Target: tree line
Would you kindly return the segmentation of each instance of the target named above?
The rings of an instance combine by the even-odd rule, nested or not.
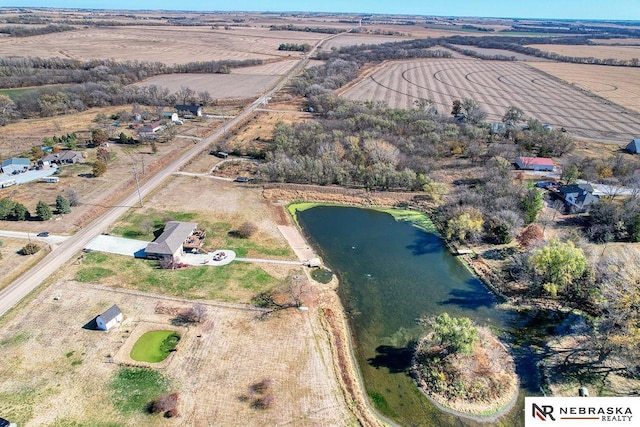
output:
[[[67,25],[61,25],[51,24],[44,27],[37,27],[15,26],[8,26],[0,27],[0,34],[7,34],[11,37],[24,37],[48,34],[75,30],[77,28]]]

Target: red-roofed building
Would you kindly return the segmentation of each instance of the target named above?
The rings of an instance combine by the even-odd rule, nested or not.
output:
[[[549,158],[535,157],[518,157],[516,160],[516,164],[519,169],[527,170],[542,171],[553,171],[555,166],[553,160]]]

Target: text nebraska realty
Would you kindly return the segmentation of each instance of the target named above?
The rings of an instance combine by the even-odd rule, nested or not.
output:
[[[525,397],[526,412],[525,423],[526,427],[533,426],[553,425],[562,426],[595,426],[605,422],[619,423],[623,425],[640,425],[635,415],[640,414],[640,398],[630,397]]]
[[[603,421],[620,421],[631,422],[633,414],[630,407],[561,407],[558,408],[559,415],[561,419],[567,419],[566,415],[575,416],[598,416]]]

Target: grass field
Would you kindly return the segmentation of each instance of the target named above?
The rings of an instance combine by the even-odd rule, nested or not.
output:
[[[383,101],[394,108],[413,108],[415,99],[424,98],[432,99],[439,110],[445,114],[449,113],[454,99],[473,98],[486,111],[488,121],[500,121],[509,106],[520,107],[527,115],[558,128],[563,127],[577,136],[621,144],[640,134],[640,115],[629,112],[621,114],[620,108],[603,99],[585,91],[567,84],[524,63],[447,59],[394,62],[375,72],[367,79],[345,92],[345,98],[362,101],[366,100]]]

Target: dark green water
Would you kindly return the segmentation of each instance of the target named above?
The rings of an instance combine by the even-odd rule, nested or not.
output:
[[[385,415],[406,426],[474,426],[478,423],[443,413],[433,406],[419,391],[407,373],[412,354],[411,343],[425,332],[415,323],[418,318],[447,312],[453,316],[465,316],[482,325],[491,325],[504,333],[506,341],[512,342],[511,333],[515,328],[525,327],[520,332],[520,341],[526,341],[526,323],[531,319],[520,319],[514,314],[495,309],[496,300],[483,284],[468,272],[445,248],[440,238],[404,222],[398,222],[389,214],[367,209],[321,206],[298,212],[298,221],[309,239],[320,253],[328,267],[340,276],[340,296],[350,319],[356,354],[368,394],[373,405]],[[522,346],[516,355],[519,375],[524,387],[537,388],[533,366],[535,356]],[[513,427],[523,425],[523,392],[512,412],[492,425]]]

